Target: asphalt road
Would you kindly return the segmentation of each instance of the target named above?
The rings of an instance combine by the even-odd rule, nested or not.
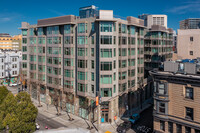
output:
[[[62,127],[68,127],[56,121],[51,118],[49,118],[43,115],[38,112],[38,115],[36,121],[40,126],[40,130],[46,130],[45,126],[46,128],[46,126],[51,129],[56,129]],[[55,117],[57,117],[56,115]]]
[[[137,133],[152,133],[153,131],[153,117],[152,110],[153,112],[153,108],[151,105],[151,107],[145,110],[140,114],[140,119],[135,123],[137,124],[133,125],[132,130],[136,132]]]

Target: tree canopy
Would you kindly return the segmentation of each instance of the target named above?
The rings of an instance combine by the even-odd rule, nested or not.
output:
[[[32,102],[29,94],[25,92],[21,92],[16,95],[16,98],[10,91],[0,105],[0,130],[3,129],[5,129],[8,125],[9,129],[9,132],[16,133],[25,133],[34,132],[35,130],[35,122],[37,115],[38,111],[36,107],[34,106]]]

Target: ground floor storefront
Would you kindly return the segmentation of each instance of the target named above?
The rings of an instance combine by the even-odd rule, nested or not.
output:
[[[122,117],[122,116],[128,112],[130,116],[131,114],[130,110],[137,108],[140,104],[140,103],[145,101],[146,94],[146,90],[143,90],[143,94],[137,93],[139,92],[126,93],[122,95],[114,97],[109,100],[105,101],[102,100],[100,104],[97,107],[95,97],[88,97],[78,96],[73,93],[75,92],[66,92],[61,89],[46,86],[42,84],[37,84],[33,82],[28,86],[28,90],[30,93],[32,98],[36,99],[39,103],[42,102],[48,105],[54,105],[58,111],[62,110],[66,111],[70,116],[70,114],[76,115],[84,119],[88,120],[92,122],[107,123],[114,123],[116,118]]]

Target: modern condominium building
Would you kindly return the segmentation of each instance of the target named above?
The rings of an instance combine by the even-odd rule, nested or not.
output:
[[[180,21],[180,29],[200,29],[200,18],[190,18]]]
[[[200,98],[200,88],[199,63],[192,63],[186,62],[188,63],[178,62],[164,62],[164,71],[156,71],[154,70],[149,73],[153,77],[154,83],[154,111],[153,115],[154,119],[154,131],[157,133],[199,133],[200,131],[200,111],[199,113],[200,105],[199,106]]]
[[[173,30],[168,28],[168,29],[160,25],[153,25],[152,24],[151,29],[147,29],[147,33],[145,37],[144,55],[145,57],[145,76],[148,75],[148,71],[153,69],[154,68],[159,68],[159,67],[164,61],[169,60],[172,58],[173,46]]]
[[[59,97],[59,105],[64,109],[74,114],[92,121],[105,122],[114,122],[114,116],[121,116],[126,110],[128,105],[127,101],[128,95],[127,97],[128,92],[137,90],[139,81],[142,82],[144,78],[144,21],[140,19],[128,16],[126,21],[118,18],[113,18],[113,10],[104,10],[94,11],[92,16],[87,16],[88,12],[83,10],[93,9],[97,10],[92,6],[84,9],[80,8],[80,16],[70,15],[52,18],[38,20],[37,25],[30,25],[26,22],[22,22],[22,48],[23,52],[22,59],[22,77],[26,82],[32,97],[40,100],[46,103],[48,95],[50,96],[52,104],[55,96]],[[97,110],[95,103],[97,95],[99,97],[100,105],[100,111]],[[139,104],[137,94],[132,100],[131,104]],[[132,105],[129,109],[133,107]]]

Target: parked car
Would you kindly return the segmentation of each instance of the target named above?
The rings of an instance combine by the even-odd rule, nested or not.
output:
[[[19,84],[13,83],[11,84],[9,85],[11,86],[17,86]]]
[[[131,116],[129,117],[123,117],[121,118],[122,120],[131,122],[131,124],[135,124],[138,120],[140,118],[139,114],[136,113]]]
[[[117,132],[120,133],[126,133],[126,131],[128,131],[131,127],[131,122],[126,122],[125,120],[125,122],[120,124],[117,128]]]
[[[37,122],[36,124],[36,130],[39,130],[40,128],[39,124]]]
[[[140,115],[136,113],[137,114],[132,114],[134,115],[130,116],[129,121],[133,124],[135,124],[138,120],[140,117]]]

